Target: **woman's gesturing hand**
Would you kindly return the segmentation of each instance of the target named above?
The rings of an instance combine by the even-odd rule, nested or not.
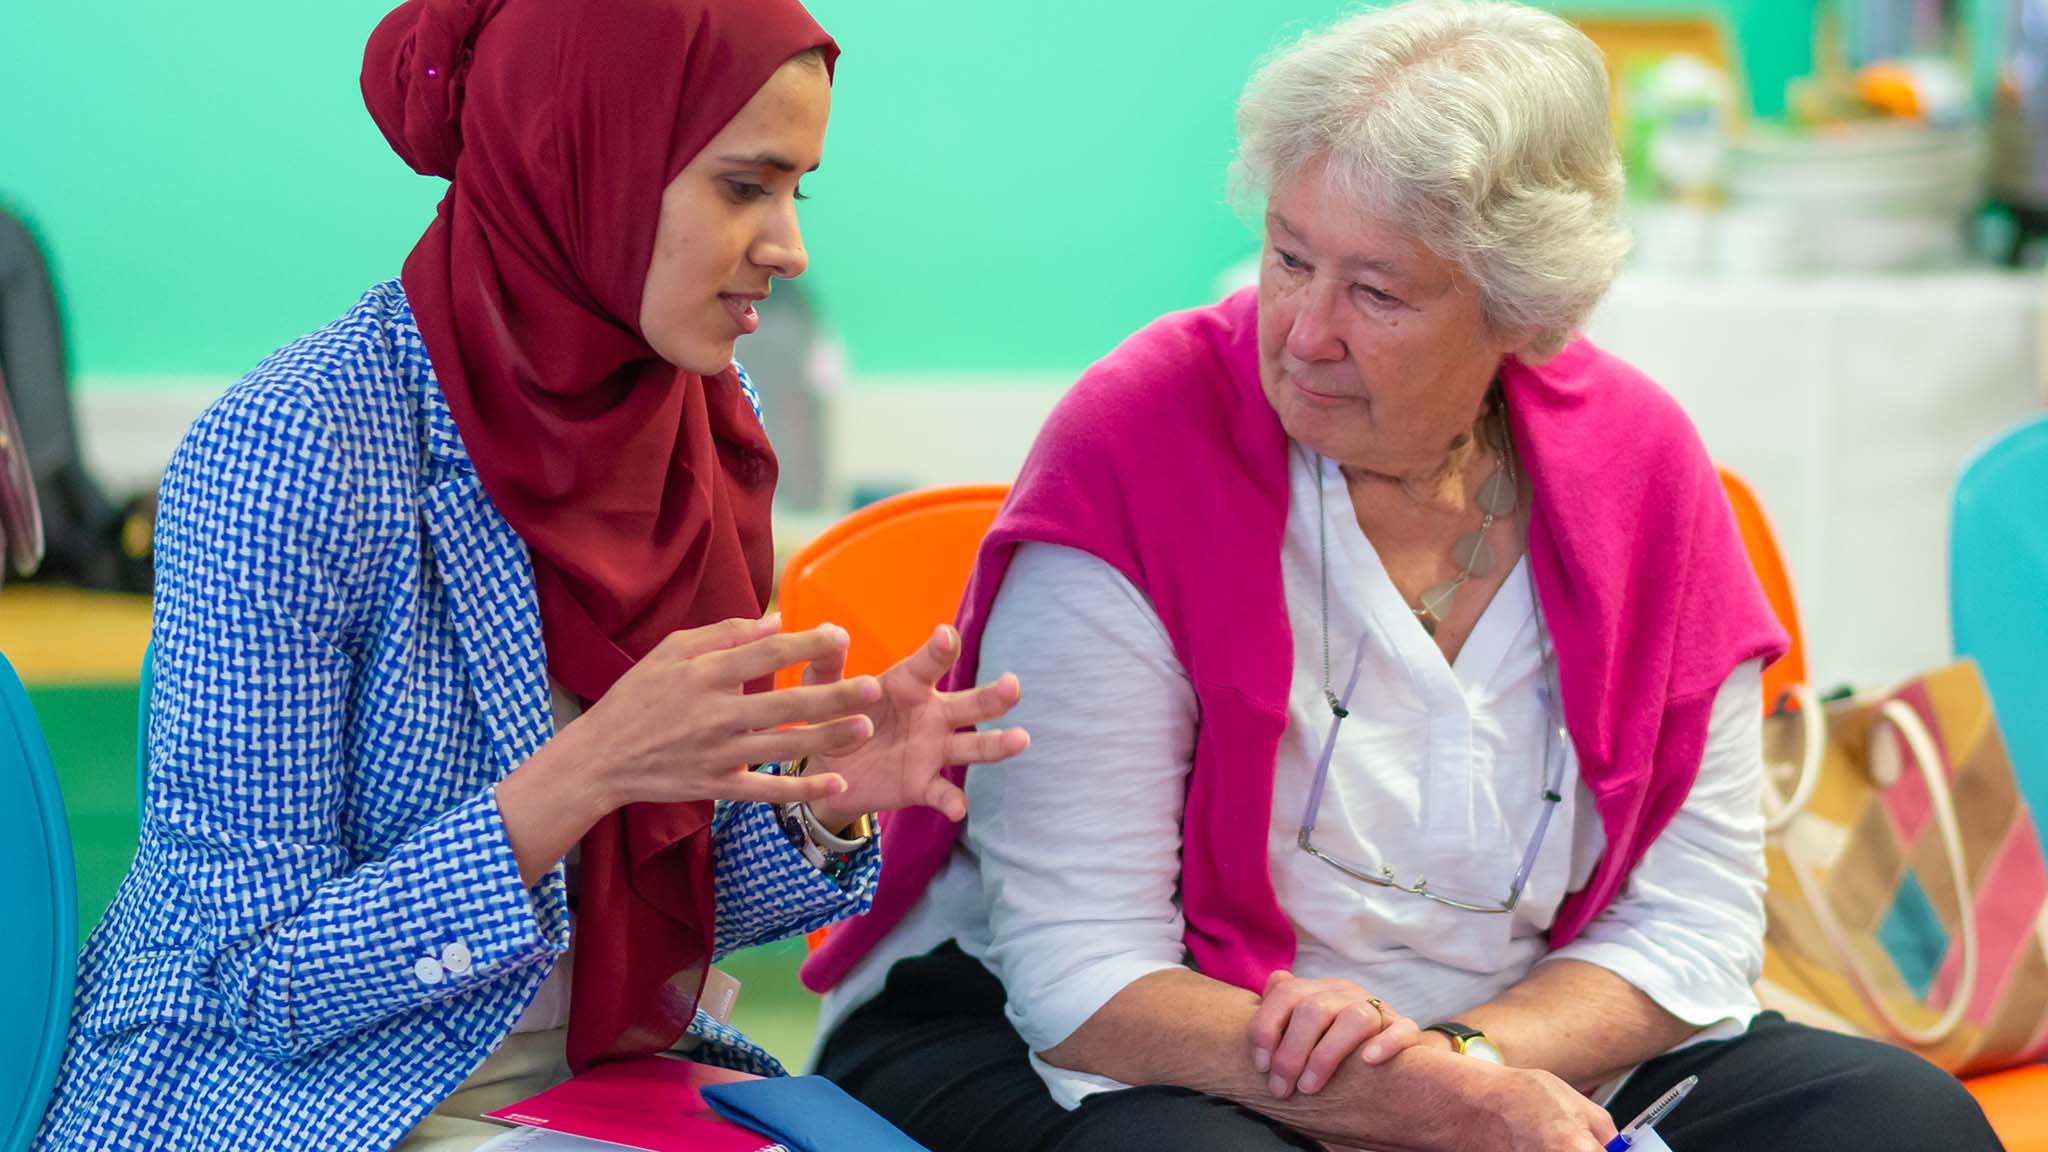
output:
[[[812,768],[845,778],[847,791],[810,804],[813,813],[826,828],[839,828],[859,814],[922,805],[934,808],[956,821],[966,817],[966,798],[961,789],[939,773],[947,765],[997,762],[1019,754],[1029,745],[1028,733],[1017,728],[962,731],[1003,717],[1020,700],[1021,690],[1016,677],[1006,674],[991,682],[957,692],[940,692],[936,686],[957,660],[962,646],[957,631],[941,624],[921,648],[882,675],[880,697],[863,710],[873,723],[873,734],[863,742],[815,755]],[[805,681],[823,686],[838,683],[843,656],[811,663]]]
[[[844,790],[845,781],[828,772],[781,777],[752,771],[753,765],[801,759],[859,745],[871,736],[874,724],[863,712],[881,699],[881,684],[869,676],[747,694],[745,685],[803,662],[843,662],[848,638],[844,630],[830,624],[790,634],[781,632],[779,614],[757,620],[737,619],[670,635],[562,734],[577,743],[589,763],[600,765],[616,803],[716,800],[790,802],[819,800]]]

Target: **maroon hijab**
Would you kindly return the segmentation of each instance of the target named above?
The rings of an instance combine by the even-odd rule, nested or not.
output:
[[[369,41],[361,80],[366,102],[388,142],[414,170],[452,181],[433,222],[405,262],[402,280],[432,363],[485,493],[529,548],[551,675],[584,702],[594,701],[668,632],[761,613],[772,584],[770,506],[777,462],[732,370],[701,377],[661,362],[639,332],[638,315],[664,188],[790,57],[817,47],[833,62],[837,47],[795,0],[408,0],[381,22]],[[571,1066],[670,1047],[689,1025],[713,943],[711,803],[630,806],[601,820],[583,840],[569,1051]]]

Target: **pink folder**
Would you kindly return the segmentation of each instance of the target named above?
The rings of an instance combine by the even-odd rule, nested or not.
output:
[[[650,1152],[760,1152],[777,1146],[775,1141],[719,1117],[708,1108],[699,1092],[701,1085],[752,1079],[756,1077],[666,1056],[648,1056],[599,1065],[551,1089],[487,1114],[492,1119],[610,1142]]]

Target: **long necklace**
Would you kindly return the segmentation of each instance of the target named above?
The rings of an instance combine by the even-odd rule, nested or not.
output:
[[[1487,419],[1496,422],[1496,465],[1478,492],[1477,503],[1482,513],[1482,523],[1476,531],[1459,538],[1453,546],[1452,559],[1461,569],[1455,578],[1423,590],[1418,604],[1409,606],[1428,635],[1433,636],[1454,610],[1457,594],[1474,576],[1484,579],[1493,572],[1495,557],[1487,536],[1496,521],[1515,513],[1520,507],[1520,488],[1503,407],[1496,397]],[[1323,457],[1315,455],[1318,514],[1323,680],[1323,693],[1333,712],[1341,717],[1345,713],[1330,680],[1329,589],[1327,553],[1327,503],[1323,480]]]

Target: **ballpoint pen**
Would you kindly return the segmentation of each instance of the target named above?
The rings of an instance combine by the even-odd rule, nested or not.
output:
[[[1633,1145],[1633,1132],[1653,1127],[1672,1111],[1698,1083],[1699,1077],[1695,1075],[1686,1078],[1659,1097],[1605,1145],[1606,1152],[1627,1152]]]

